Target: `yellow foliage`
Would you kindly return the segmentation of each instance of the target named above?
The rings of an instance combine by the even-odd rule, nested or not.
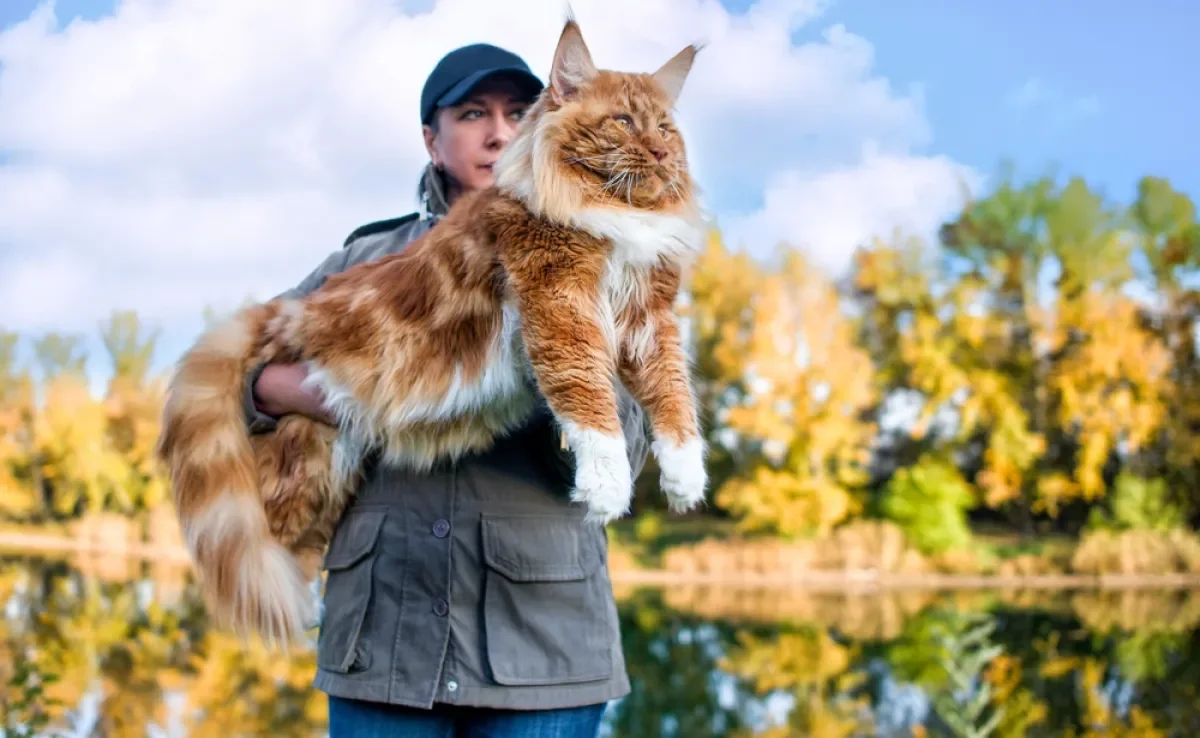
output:
[[[792,692],[798,700],[789,717],[789,728],[801,731],[802,735],[826,738],[845,738],[860,734],[867,728],[860,712],[869,704],[865,697],[857,699],[850,696],[863,682],[864,674],[849,672],[858,650],[838,644],[823,627],[761,637],[739,630],[735,635],[736,645],[718,662],[721,669],[748,680],[759,695],[778,690]],[[788,731],[777,734],[790,735],[795,733]]]
[[[159,421],[165,389],[163,382],[136,382],[128,378],[119,376],[113,379],[103,405],[107,416],[110,442],[126,463],[124,487],[127,491],[125,504],[152,510],[168,498],[167,480],[153,455],[160,428]]]
[[[750,439],[762,450],[764,465],[724,486],[716,494],[717,503],[739,516],[743,530],[771,530],[786,536],[826,533],[858,510],[855,493],[867,480],[866,467],[875,426],[860,418],[876,403],[871,358],[856,345],[852,323],[842,313],[842,304],[834,286],[797,251],[785,251],[780,270],[764,275],[750,304],[750,329],[738,333],[739,368],[746,385],[742,401],[728,411],[727,425],[739,438]],[[729,323],[742,323],[741,315]]]
[[[1060,326],[1047,337],[1051,352],[1063,351],[1067,334],[1087,336],[1058,362],[1049,380],[1049,387],[1060,394],[1059,424],[1082,440],[1073,485],[1064,491],[1077,493],[1090,500],[1104,495],[1106,488],[1100,472],[1117,444],[1124,443],[1133,454],[1150,442],[1166,420],[1168,407],[1166,393],[1172,361],[1169,350],[1160,339],[1141,327],[1137,303],[1120,295],[1090,291],[1059,307]],[[1044,497],[1046,506],[1055,507],[1059,498]]]
[[[737,643],[720,661],[719,668],[750,681],[757,693],[765,694],[774,690],[791,690],[804,686],[816,685],[845,673],[853,661],[854,653],[849,647],[841,645],[831,638],[827,630],[819,628],[765,637],[756,636],[747,631],[738,631],[735,635]]]
[[[1070,728],[1067,734],[1070,738],[1145,738],[1165,738],[1167,734],[1155,726],[1153,720],[1146,712],[1135,705],[1130,708],[1128,724],[1120,719],[1102,688],[1106,664],[1089,657],[1084,662],[1081,674],[1080,698],[1082,715],[1080,721],[1083,726],[1081,730]]]
[[[31,426],[35,412],[34,384],[28,373],[16,371],[15,362],[15,351],[18,337],[14,334],[0,333],[0,512],[21,515],[27,515],[35,510],[38,502],[31,487],[20,478],[18,472],[28,465],[29,451],[32,443]]]
[[[43,374],[36,383],[32,372],[17,368],[15,359],[16,335],[0,334],[0,516],[20,519],[46,514],[69,517],[82,508],[94,513],[106,510],[125,513],[152,508],[169,497],[166,481],[152,454],[158,435],[163,389],[162,379],[147,376],[153,340],[144,338],[135,314],[115,314],[104,335],[114,371],[105,396],[95,397],[85,372],[85,358],[76,352],[76,339],[51,334],[33,343]]]
[[[987,504],[994,507],[1020,498],[1027,473],[1046,449],[1045,436],[1032,430],[1027,412],[1020,404],[1015,379],[1000,368],[1009,342],[1011,325],[1002,319],[978,309],[979,291],[972,282],[955,285],[947,301],[954,308],[948,322],[933,311],[919,314],[900,342],[901,357],[911,369],[912,384],[927,397],[917,429],[923,431],[935,413],[950,405],[958,408],[957,438],[964,441],[985,427],[989,431],[983,458],[984,466],[976,480]]]
[[[725,395],[731,391],[736,392],[743,378],[744,357],[753,317],[749,306],[763,279],[763,269],[746,254],[728,252],[718,234],[712,233],[705,250],[696,261],[689,276],[688,289],[679,311],[692,343],[695,347],[696,377],[700,398],[706,410],[714,414],[710,422],[724,424]]]
[[[735,478],[722,487],[718,496],[718,503],[739,515],[743,531],[769,530],[788,537],[811,534],[825,536],[840,522],[850,517],[856,507],[848,490],[826,476],[799,475],[792,471],[760,467],[745,477]]]
[[[1022,674],[1022,663],[1017,657],[1005,653],[999,655],[990,663],[983,676],[991,683],[993,690],[991,701],[997,708],[1002,710],[1002,717],[997,725],[996,736],[1025,736],[1030,726],[1042,724],[1049,715],[1048,705],[1031,690],[1021,686]]]
[[[122,495],[128,471],[126,459],[112,448],[107,435],[108,418],[103,405],[93,398],[83,377],[72,374],[65,374],[54,378],[44,385],[44,397],[34,423],[34,446],[41,462],[40,468],[41,476],[54,491],[54,502],[58,513],[67,514],[82,500],[92,509],[99,509],[109,497]]]

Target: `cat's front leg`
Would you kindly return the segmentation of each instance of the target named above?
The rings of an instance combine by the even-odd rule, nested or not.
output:
[[[612,381],[614,361],[606,347],[605,332],[584,301],[554,301],[550,299],[528,299],[521,323],[527,350],[540,389],[561,426],[567,443],[576,460],[575,485],[571,500],[587,505],[589,521],[605,524],[628,513],[631,505],[633,484],[632,471],[620,422],[618,398]]]
[[[623,342],[620,366],[621,379],[647,411],[653,435],[652,450],[660,468],[660,485],[673,512],[687,512],[703,502],[708,481],[705,463],[705,447],[701,436],[693,390],[688,372],[687,358],[682,348],[678,326],[668,308],[662,308],[648,314],[640,325],[635,325]]]
[[[586,517],[589,522],[606,524],[625,515],[630,511],[633,479],[624,439],[619,433],[614,435],[609,429],[596,426],[591,427],[580,425],[570,420],[564,420],[562,424],[567,443],[575,455],[576,469],[572,501],[584,503],[588,509]]]

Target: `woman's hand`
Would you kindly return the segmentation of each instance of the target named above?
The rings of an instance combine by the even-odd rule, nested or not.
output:
[[[276,418],[293,413],[297,413],[330,425],[337,425],[333,415],[325,408],[322,394],[316,389],[304,389],[301,384],[307,375],[307,370],[303,364],[268,364],[260,374],[253,388],[254,397],[261,411]]]

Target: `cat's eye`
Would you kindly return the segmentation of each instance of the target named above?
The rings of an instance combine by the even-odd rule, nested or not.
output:
[[[669,127],[666,123],[658,125],[658,131],[665,136],[671,132]]]
[[[633,126],[633,121],[628,115],[615,115],[614,120],[620,125],[627,130],[632,130]]]

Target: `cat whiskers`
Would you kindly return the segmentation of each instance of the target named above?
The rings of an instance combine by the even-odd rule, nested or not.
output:
[[[604,155],[581,157],[579,156],[566,158],[567,163],[581,164],[588,169],[599,172],[598,167],[608,167],[609,155]]]
[[[685,199],[682,188],[683,180],[688,171],[688,166],[686,161],[677,161],[675,164],[675,169],[672,176],[667,182],[667,186],[676,197],[681,200]]]
[[[605,193],[612,189],[613,194],[618,194],[621,187],[624,186],[627,192],[626,198],[629,199],[633,184],[632,180],[633,174],[632,170],[628,167],[628,157],[623,154],[619,154],[612,167],[612,174],[609,179],[601,189],[601,193]]]
[[[632,208],[632,192],[638,176],[635,166],[629,166],[633,163],[628,155],[622,154],[618,162],[618,166],[622,166],[619,172],[616,182],[617,187],[623,186],[625,191],[625,198],[628,205]]]
[[[630,201],[633,184],[633,173],[629,167],[629,159],[625,153],[617,151],[591,156],[576,156],[568,157],[564,161],[569,164],[578,164],[591,171],[598,174],[607,172],[607,178],[590,197],[590,201],[599,200],[601,196],[610,193],[618,197],[622,187],[626,190],[626,200]]]

